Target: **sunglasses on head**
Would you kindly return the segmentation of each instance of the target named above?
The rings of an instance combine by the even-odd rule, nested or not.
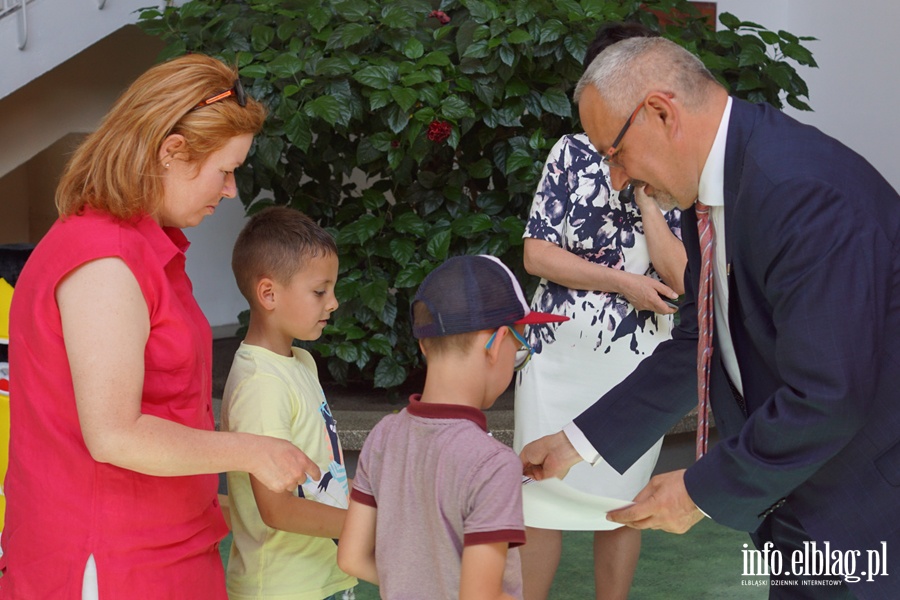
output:
[[[210,105],[227,98],[234,96],[240,107],[245,107],[247,102],[246,94],[242,85],[240,79],[236,79],[232,88],[224,91],[202,101],[192,108],[191,110],[196,110]]]

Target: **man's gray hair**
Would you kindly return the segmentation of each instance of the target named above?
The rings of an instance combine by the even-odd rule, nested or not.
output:
[[[589,85],[595,87],[614,114],[627,115],[648,94],[655,91],[673,94],[687,110],[691,110],[702,107],[714,86],[722,87],[696,56],[669,40],[659,37],[649,38],[637,37],[623,40],[610,46],[597,56],[586,70],[575,88],[574,101],[579,102],[584,89]]]

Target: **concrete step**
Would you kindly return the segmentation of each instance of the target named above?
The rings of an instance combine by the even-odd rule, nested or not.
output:
[[[382,410],[354,410],[350,411],[332,410],[340,437],[342,447],[346,450],[360,450],[369,432],[380,419],[389,413]],[[514,411],[506,409],[486,410],[489,431],[494,438],[512,447],[514,424]],[[696,416],[693,412],[685,417],[666,434],[669,436],[696,431]]]
[[[381,418],[393,412],[399,412],[404,406],[389,409],[381,408],[374,410],[340,410],[334,409],[332,412],[336,422],[342,446],[347,451],[360,451],[369,432]],[[514,424],[514,411],[507,408],[500,408],[486,410],[488,429],[495,438],[512,447]],[[696,431],[696,414],[692,411],[666,434],[669,436]],[[217,429],[219,428],[221,399],[213,398],[213,408],[215,412]]]

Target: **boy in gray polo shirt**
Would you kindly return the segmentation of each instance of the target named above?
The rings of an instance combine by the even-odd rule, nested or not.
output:
[[[412,304],[413,331],[428,364],[423,394],[411,396],[410,403],[402,412],[383,418],[367,437],[359,459],[348,512],[338,550],[338,565],[346,572],[379,585],[382,599],[522,598],[518,546],[526,542],[521,505],[522,464],[513,450],[489,436],[484,413],[507,388],[513,372],[525,365],[532,352],[521,333],[525,325],[563,321],[564,317],[531,311],[512,272],[495,257],[466,255],[449,259],[425,278]]]

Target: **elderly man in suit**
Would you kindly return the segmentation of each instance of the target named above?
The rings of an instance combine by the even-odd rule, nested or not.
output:
[[[782,565],[772,564],[771,598],[900,598],[900,480],[900,196],[862,157],[814,128],[800,124],[772,107],[733,99],[693,55],[665,39],[628,39],[605,50],[584,74],[575,92],[583,125],[594,146],[605,151],[614,187],[638,184],[662,206],[683,209],[683,237],[689,258],[680,328],[629,377],[558,433],[533,442],[521,451],[526,472],[538,478],[561,476],[578,461],[606,461],[621,472],[698,402],[698,309],[702,259],[697,223],[700,212],[712,225],[712,348],[706,384],[721,441],[688,469],[655,476],[630,507],[610,514],[610,519],[633,527],[685,532],[705,515],[722,524],[749,532],[766,559],[778,555]]]

